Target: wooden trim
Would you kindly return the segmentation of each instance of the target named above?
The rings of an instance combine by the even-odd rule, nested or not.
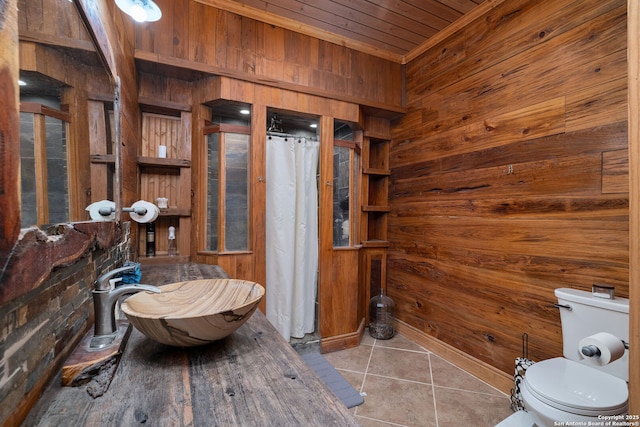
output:
[[[508,395],[513,387],[514,383],[513,377],[500,370],[465,353],[452,346],[429,335],[399,320],[395,320],[397,332],[433,353],[492,386],[493,387]]]
[[[139,95],[138,98],[138,102],[141,106],[143,112],[155,113],[165,115],[165,114],[179,116],[181,112],[191,112],[191,105],[152,98],[147,96]]]
[[[251,135],[251,127],[239,125],[221,124],[220,127],[221,132],[234,133],[238,134]]]
[[[629,170],[630,181],[629,194],[629,276],[629,299],[635,302],[640,301],[640,159],[640,5],[637,0],[628,0],[627,7],[628,34],[627,39],[628,65],[628,108]],[[636,305],[631,306],[629,323],[629,414],[640,414],[640,311]]]
[[[55,118],[65,122],[71,122],[71,114],[68,112],[52,108],[42,104],[29,102],[20,102],[20,112],[28,113],[39,114],[46,116]]]
[[[114,164],[115,162],[115,155],[111,154],[93,154],[89,157],[91,158],[91,163],[100,164]]]
[[[334,146],[339,146],[354,149],[358,148],[356,143],[353,141],[334,139]]]
[[[220,133],[218,151],[219,158],[218,159],[219,168],[218,185],[218,221],[217,225],[218,229],[218,251],[224,251],[226,244],[225,239],[226,235],[225,231],[226,225],[226,180],[226,133]]]
[[[269,87],[275,87],[281,89],[297,92],[304,94],[317,96],[359,105],[390,113],[394,116],[407,113],[407,108],[397,105],[393,105],[362,97],[357,97],[316,88],[304,85],[273,80],[262,78],[254,74],[231,71],[227,68],[214,66],[208,64],[181,59],[166,55],[162,55],[138,49],[134,52],[134,59],[151,63],[191,70],[226,77],[234,80],[238,80]]]
[[[50,34],[45,35],[42,33],[26,31],[20,31],[19,36],[19,40],[25,42],[30,42],[39,44],[50,45],[54,47],[64,47],[97,53],[94,44],[89,40],[83,40],[74,38],[62,37],[56,35]]]
[[[320,343],[320,349],[321,353],[328,353],[337,351],[358,346],[359,345],[363,335],[365,327],[365,320],[363,317],[357,330],[351,333],[325,338],[321,338]]]
[[[34,149],[36,200],[36,204],[37,220],[38,224],[47,224],[49,221],[48,198],[48,177],[47,164],[46,141],[46,129],[45,116],[41,114],[34,114]]]
[[[455,32],[460,30],[500,5],[507,0],[486,0],[471,11],[465,14],[453,23],[436,34],[403,56],[401,64],[407,64],[439,43],[452,36]]]
[[[288,18],[266,11],[233,1],[223,0],[196,0],[197,2],[262,22],[270,24],[281,28],[329,42],[397,63],[401,63],[403,56],[399,54],[386,50],[381,49],[372,45],[358,41],[324,30],[307,25],[295,20]]]

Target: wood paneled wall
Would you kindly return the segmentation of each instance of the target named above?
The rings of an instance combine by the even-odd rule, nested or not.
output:
[[[529,335],[529,358],[539,360],[562,355],[562,340],[558,310],[549,306],[556,301],[552,290],[561,286],[590,290],[592,283],[615,285],[617,296],[629,296],[629,222],[627,116],[626,2],[622,0],[512,0],[502,4],[445,39],[406,65],[407,105],[410,111],[392,129],[388,272],[388,294],[395,300],[399,319],[425,333],[511,375],[515,358],[522,354],[521,335]]]
[[[81,18],[76,11],[76,6],[70,2],[59,2],[48,0],[18,0],[18,21],[20,32],[20,40],[36,41],[46,44],[75,48],[90,51],[95,51],[94,46]]]
[[[348,48],[234,14],[191,0],[157,0],[163,12],[163,18],[157,22],[136,26],[136,58],[237,78],[257,83],[271,84],[294,90],[381,107],[402,107],[402,76],[400,64],[356,51]]]
[[[20,139],[19,116],[19,91],[16,81],[19,77],[19,61],[17,11],[17,5],[16,0],[11,0],[0,4],[0,16],[5,17],[5,23],[0,28],[0,94],[3,100],[3,107],[0,111],[0,161],[3,165],[0,174],[0,208],[3,212],[0,216],[0,264],[3,268],[0,272],[0,284],[4,278],[4,269],[11,255],[11,251],[20,234],[20,187],[14,184],[20,177],[20,150],[19,145]]]
[[[630,217],[630,288],[629,297],[631,301],[640,301],[640,207],[639,198],[632,196],[640,194],[640,171],[638,167],[640,163],[640,24],[640,4],[634,0],[627,0],[627,21],[628,25],[627,44],[629,62],[628,66],[629,140],[629,167]],[[640,359],[640,310],[632,307],[630,314],[629,362],[630,366],[629,391],[629,414],[640,414]]]

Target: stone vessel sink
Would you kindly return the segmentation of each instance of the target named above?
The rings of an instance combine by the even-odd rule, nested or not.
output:
[[[205,279],[179,282],[161,286],[162,293],[139,293],[127,298],[120,307],[134,327],[153,340],[164,344],[182,347],[197,346],[221,339],[229,335],[246,322],[254,312],[266,291],[259,283],[234,279]]]

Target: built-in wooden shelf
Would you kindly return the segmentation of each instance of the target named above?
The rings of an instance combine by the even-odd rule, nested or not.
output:
[[[372,175],[389,176],[391,175],[391,171],[387,169],[366,168],[363,168],[363,173],[365,174]]]
[[[162,217],[190,217],[191,215],[191,210],[189,209],[173,208],[168,208],[166,209],[160,209],[159,216]]]
[[[165,158],[149,157],[139,156],[137,159],[138,164],[141,166],[153,167],[170,168],[191,168],[191,161],[186,159],[177,159]]]
[[[384,240],[368,240],[362,242],[362,247],[369,248],[386,248],[389,246],[389,242]]]
[[[190,255],[192,210],[191,189],[191,119],[190,106],[171,103],[149,98],[139,100],[142,111],[142,146],[137,161],[140,176],[138,193],[140,198],[156,203],[159,197],[168,198],[168,208],[161,208],[158,217],[155,221],[155,257],[146,258],[146,232],[144,223],[137,230],[138,252],[141,262],[148,264],[161,264],[171,262],[187,262]],[[167,257],[169,227],[175,227],[178,254],[183,256]],[[157,157],[160,146],[166,147],[167,157]]]
[[[390,208],[389,206],[369,205],[364,205],[366,206],[362,206],[363,213],[364,212],[390,212]]]

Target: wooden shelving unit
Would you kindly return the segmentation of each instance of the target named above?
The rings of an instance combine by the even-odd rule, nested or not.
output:
[[[388,203],[388,189],[390,172],[389,167],[389,150],[390,140],[381,138],[377,136],[370,136],[365,132],[363,155],[363,204],[362,208],[363,214],[363,234],[361,242],[364,247],[388,247],[387,236],[387,215],[390,210]]]
[[[191,113],[182,111],[173,115],[150,113],[143,113],[142,140],[141,152],[137,159],[140,175],[139,194],[141,199],[157,204],[158,197],[168,198],[168,207],[160,210],[159,216],[155,223],[156,256],[146,257],[146,224],[140,224],[138,230],[138,260],[144,264],[160,264],[168,261],[175,262],[188,262],[190,259],[191,209]],[[168,231],[170,226],[175,226],[178,251],[178,256],[167,257]],[[167,158],[161,158],[157,156],[160,144],[166,146]]]
[[[360,280],[363,297],[362,301],[365,320],[368,324],[368,307],[371,297],[378,295],[381,289],[386,289],[386,274],[387,252],[389,246],[388,237],[388,219],[390,208],[388,201],[389,194],[390,168],[389,158],[391,139],[389,121],[382,119],[369,117],[366,121],[362,150],[362,179],[361,196],[362,200],[360,230],[360,243],[362,247],[360,254]]]

